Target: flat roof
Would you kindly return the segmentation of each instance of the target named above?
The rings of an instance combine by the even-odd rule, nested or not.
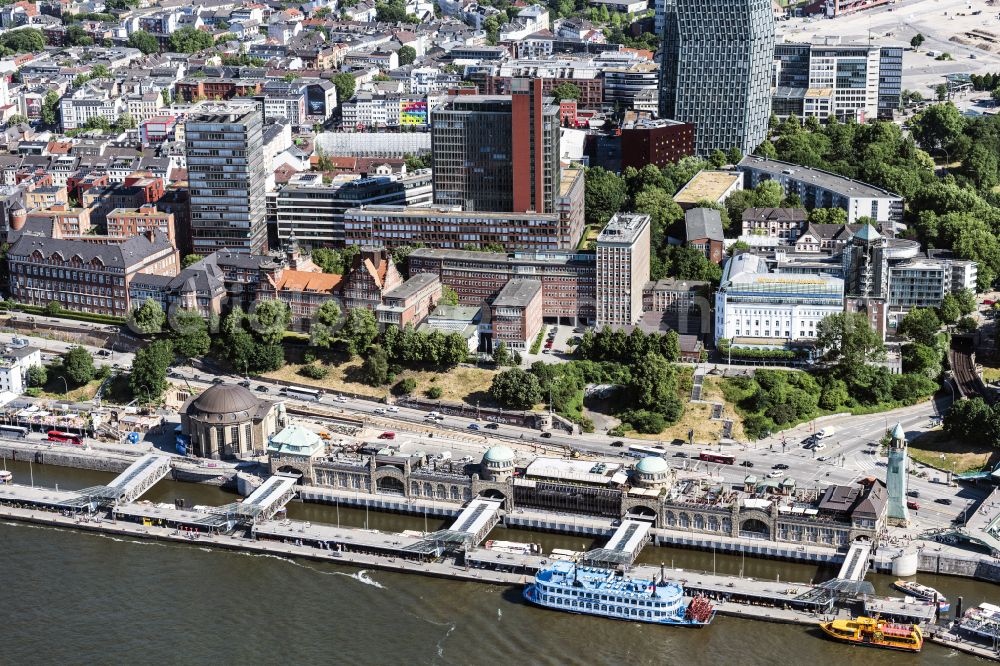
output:
[[[541,281],[535,279],[515,278],[507,282],[495,298],[493,304],[494,307],[525,307],[541,292],[542,286]]]
[[[384,294],[385,299],[393,298],[400,299],[405,299],[419,292],[439,280],[438,275],[433,273],[418,273],[404,282],[394,289],[389,291]]]
[[[651,526],[650,522],[645,521],[627,520],[622,521],[621,525],[617,529],[605,547],[606,549],[631,553],[637,552],[641,548],[645,541],[646,536]]]
[[[456,519],[448,530],[462,532],[474,535],[478,534],[498,512],[502,505],[501,501],[482,498],[476,498],[468,505]]]
[[[576,481],[606,485],[611,481],[615,473],[623,469],[624,465],[611,461],[568,460],[559,458],[540,457],[533,460],[526,469],[526,476]]]
[[[731,188],[742,180],[742,173],[727,171],[711,171],[705,170],[696,174],[674,197],[674,201],[678,203],[696,203],[702,200],[716,201],[722,198]]]
[[[754,170],[767,173],[779,179],[783,177],[803,182],[848,197],[879,198],[892,198],[901,199],[900,195],[878,187],[829,172],[783,161],[764,158],[755,155],[745,157],[737,167],[742,170]]]
[[[280,475],[275,475],[270,477],[258,488],[244,500],[243,505],[248,506],[267,508],[281,499],[286,492],[296,485],[297,479],[293,477]]]
[[[650,220],[650,215],[629,213],[616,213],[598,235],[597,242],[602,243],[630,244],[635,242],[644,229],[648,227]]]

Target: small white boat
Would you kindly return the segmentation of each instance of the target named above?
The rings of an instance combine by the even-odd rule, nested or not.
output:
[[[894,584],[895,588],[919,600],[937,603],[940,612],[946,612],[950,610],[950,603],[944,595],[940,593],[935,589],[918,583],[914,581],[898,580]]]
[[[11,472],[7,470],[0,470],[0,484],[11,484],[12,482],[13,476]]]

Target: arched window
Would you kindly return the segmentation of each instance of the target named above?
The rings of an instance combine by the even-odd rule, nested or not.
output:
[[[411,483],[411,494],[415,496],[420,496],[420,484],[415,481]]]
[[[704,516],[697,514],[694,517],[694,525],[696,529],[703,530],[705,526]]]
[[[689,528],[691,523],[690,522],[690,517],[685,513],[683,512],[679,514],[679,526],[682,528]]]
[[[452,486],[451,489],[451,499],[454,500],[459,500],[460,498],[460,492],[458,486]]]

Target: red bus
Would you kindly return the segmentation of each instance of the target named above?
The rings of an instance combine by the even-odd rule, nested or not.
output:
[[[48,441],[70,443],[79,446],[83,445],[83,440],[82,436],[66,432],[52,430],[47,433]]]
[[[719,453],[708,451],[702,451],[699,455],[700,460],[704,461],[730,465],[735,464],[735,456],[729,454]]]

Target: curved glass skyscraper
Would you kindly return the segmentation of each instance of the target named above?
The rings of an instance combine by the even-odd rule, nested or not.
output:
[[[766,137],[770,112],[771,72],[775,41],[775,22],[770,0],[665,0],[664,42],[660,99],[661,117],[691,123],[696,126],[696,153],[706,155],[715,149],[727,150],[736,146],[749,155]]]

